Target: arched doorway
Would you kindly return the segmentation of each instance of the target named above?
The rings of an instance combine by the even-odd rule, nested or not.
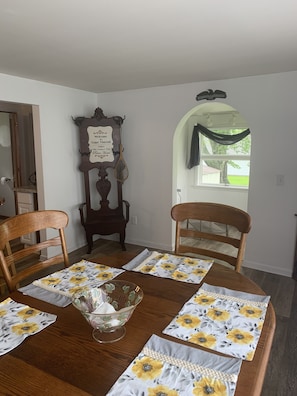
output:
[[[187,166],[189,159],[190,148],[193,130],[194,125],[198,123],[210,129],[215,129],[220,128],[224,130],[231,128],[239,130],[243,130],[248,128],[248,124],[244,117],[234,108],[228,104],[217,102],[207,102],[199,105],[192,109],[182,118],[177,127],[174,135],[173,146],[173,204],[181,202],[194,201],[201,201],[218,202],[237,207],[244,210],[248,209],[248,185],[244,186],[238,185],[224,185],[198,182],[198,166],[188,170]]]

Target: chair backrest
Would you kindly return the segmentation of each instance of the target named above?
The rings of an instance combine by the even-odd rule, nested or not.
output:
[[[234,207],[217,203],[199,202],[190,202],[174,205],[171,211],[171,218],[176,221],[175,255],[185,254],[201,256],[220,260],[233,266],[238,273],[240,271],[245,249],[246,237],[251,227],[251,220],[249,214],[244,211]],[[219,228],[222,224],[223,228]]]
[[[7,285],[4,277],[1,270],[1,266],[0,269],[0,295],[4,294],[4,293],[6,289],[5,285],[6,286]],[[5,248],[6,250],[6,255],[8,255],[12,254],[10,243],[7,243]],[[10,268],[11,273],[14,275],[16,274],[15,264],[16,263],[12,262]]]
[[[69,267],[69,262],[64,231],[68,223],[68,216],[64,211],[48,210],[25,213],[8,218],[0,223],[0,268],[7,285],[9,291],[15,290],[18,284],[36,273],[49,267],[64,262],[65,267]],[[26,245],[19,250],[13,251],[10,248],[10,242],[28,234],[39,232],[40,230],[42,234],[42,238],[38,237],[36,243],[31,245]],[[60,246],[62,253],[50,257],[48,249],[44,255],[44,249],[55,248]],[[44,239],[46,234],[51,228],[58,235],[48,239]],[[26,267],[22,264],[28,257],[30,264]],[[49,257],[43,260],[44,256]],[[39,258],[42,254],[42,259]]]

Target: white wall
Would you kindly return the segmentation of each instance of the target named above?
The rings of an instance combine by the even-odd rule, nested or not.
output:
[[[127,115],[123,127],[123,140],[125,158],[129,167],[130,175],[124,186],[124,197],[131,203],[131,214],[138,217],[138,225],[128,224],[127,238],[129,242],[168,249],[172,247],[172,224],[170,218],[171,203],[179,201],[176,192],[177,165],[174,163],[172,168],[173,154],[177,156],[177,150],[173,148],[174,135],[179,124],[184,122],[188,115],[197,105],[195,98],[197,94],[206,89],[219,89],[227,92],[226,103],[236,108],[248,122],[252,133],[252,160],[248,209],[252,219],[252,230],[249,234],[244,265],[274,273],[291,276],[292,272],[296,232],[296,219],[294,215],[297,209],[297,130],[296,115],[297,92],[297,72],[270,75],[181,85],[102,94],[98,94],[98,104],[109,114]],[[276,175],[284,175],[284,186],[276,185]],[[183,165],[183,159],[177,158],[173,160]],[[178,186],[182,187],[183,180],[178,180]]]
[[[44,190],[44,202],[40,201],[40,209],[58,209],[66,211],[70,218],[66,233],[67,244],[70,252],[86,243],[84,231],[80,224],[79,218],[78,205],[83,199],[83,191],[81,173],[78,169],[79,160],[78,143],[78,129],[70,117],[74,116],[93,115],[97,100],[97,95],[91,93],[50,84],[0,74],[0,100],[37,105],[39,106],[41,135],[36,147],[42,154],[42,166],[38,168],[43,172]]]
[[[71,116],[92,115],[95,107],[100,105],[106,115],[117,115],[126,116],[123,126],[122,137],[125,158],[129,168],[129,177],[123,187],[123,196],[131,203],[131,214],[138,217],[138,225],[128,224],[126,241],[157,248],[171,249],[173,243],[170,213],[172,203],[176,201],[177,173],[173,147],[174,136],[178,126],[197,105],[195,98],[198,93],[206,89],[220,89],[227,92],[226,103],[236,108],[248,122],[252,131],[252,162],[248,210],[252,217],[252,229],[248,238],[245,265],[267,271],[291,276],[292,272],[296,230],[297,165],[296,149],[297,145],[296,107],[297,99],[297,71],[272,75],[135,90],[94,95],[86,92],[0,74],[0,100],[36,104],[40,108],[42,164],[44,173],[45,209],[57,208],[67,211],[71,220],[66,234],[69,251],[82,246],[85,242],[83,231],[79,223],[77,207],[82,200],[82,184],[79,170],[78,136],[76,127],[71,120]],[[276,175],[284,175],[284,186],[276,186]]]

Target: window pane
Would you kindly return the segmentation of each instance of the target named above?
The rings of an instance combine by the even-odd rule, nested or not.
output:
[[[200,134],[200,150],[202,166],[199,166],[199,184],[217,186],[224,186],[243,187],[248,188],[249,184],[250,159],[251,141],[251,136],[249,135],[245,138],[237,143],[229,145],[224,145],[217,143],[206,137]],[[236,135],[244,131],[247,128],[238,128],[234,129],[230,128],[211,128],[211,130],[222,135]]]
[[[199,167],[200,179],[200,183],[204,184],[217,185],[235,186],[242,187],[248,187],[249,181],[250,161],[248,160],[227,159],[222,160],[218,159],[210,159],[202,161],[202,166]]]

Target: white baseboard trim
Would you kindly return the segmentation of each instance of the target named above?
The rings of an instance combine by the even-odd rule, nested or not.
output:
[[[278,267],[278,268],[267,265],[262,263],[258,263],[244,260],[243,265],[241,266],[245,267],[274,274],[280,275],[292,278],[292,271],[289,271],[286,269]]]
[[[173,249],[171,245],[167,245],[155,243],[155,242],[139,240],[131,239],[129,239],[129,238],[125,240],[125,243],[141,246],[144,246],[148,248],[157,249],[168,251],[173,251]]]

